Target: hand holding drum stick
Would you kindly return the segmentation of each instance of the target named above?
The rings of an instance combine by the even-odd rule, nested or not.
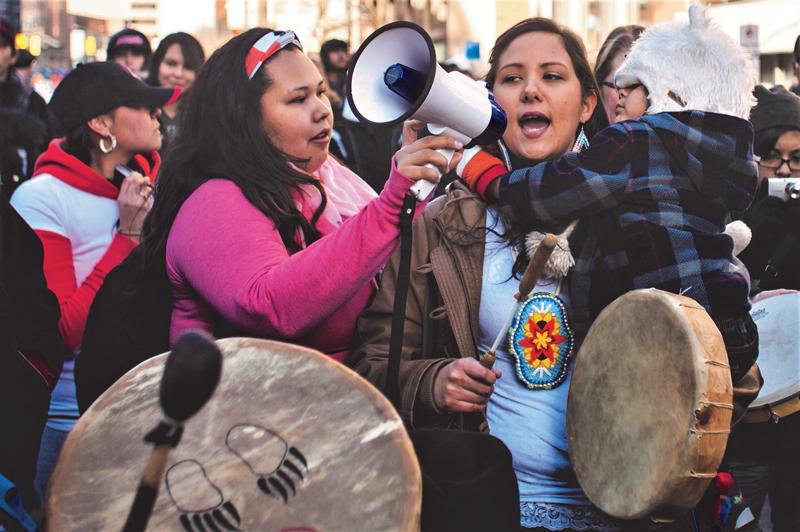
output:
[[[139,532],[145,530],[156,500],[170,451],[178,444],[182,435],[184,422],[199,411],[212,395],[220,379],[222,362],[221,352],[210,336],[198,331],[189,331],[179,338],[165,364],[160,387],[160,401],[163,417],[156,428],[146,435],[145,441],[153,443],[154,447],[142,477],[133,503],[122,532]]]
[[[535,287],[557,243],[557,239],[555,235],[548,233],[542,240],[529,263],[520,281],[519,290],[515,296],[517,303],[522,302]],[[480,364],[489,369],[492,368],[496,358],[496,350],[500,343],[507,333],[517,309],[517,305],[515,304],[489,351],[480,356]]]

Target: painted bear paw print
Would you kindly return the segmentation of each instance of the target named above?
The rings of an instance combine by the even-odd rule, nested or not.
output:
[[[304,482],[308,473],[308,464],[304,455],[298,450],[290,445],[278,434],[261,426],[250,424],[237,424],[230,429],[226,437],[226,446],[243,461],[258,479],[257,486],[266,494],[286,502],[292,496],[296,494],[298,486]]]
[[[225,501],[221,490],[209,479],[203,466],[199,461],[189,459],[178,462],[171,466],[167,472],[165,481],[167,492],[173,503],[181,513],[180,521],[184,529],[189,532],[202,532],[211,531],[215,532],[239,530],[241,519],[236,507],[229,501]]]

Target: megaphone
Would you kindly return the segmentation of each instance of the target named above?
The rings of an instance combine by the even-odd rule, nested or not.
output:
[[[438,65],[432,40],[425,30],[414,23],[400,21],[385,25],[370,35],[356,52],[348,76],[347,100],[350,108],[359,120],[368,124],[389,126],[414,118],[428,123],[428,129],[434,134],[448,135],[466,146],[493,143],[502,136],[506,126],[506,116],[484,85],[458,72],[448,73]],[[426,199],[435,188],[437,184],[421,179],[411,189],[418,200]],[[449,161],[453,150],[439,150]]]

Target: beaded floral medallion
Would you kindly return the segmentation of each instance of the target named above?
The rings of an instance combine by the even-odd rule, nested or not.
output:
[[[573,333],[569,324],[565,305],[556,294],[541,292],[532,294],[520,304],[509,330],[509,352],[514,356],[517,376],[529,390],[547,390],[555,388],[562,383],[567,374],[568,365],[572,355],[574,342]]]

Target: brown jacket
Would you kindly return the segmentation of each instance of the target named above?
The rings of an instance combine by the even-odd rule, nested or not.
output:
[[[477,357],[478,323],[485,239],[486,204],[476,195],[456,181],[446,195],[432,201],[414,224],[411,268],[399,381],[400,399],[399,414],[413,428],[459,424],[475,429],[482,424],[482,416],[453,416],[438,411],[433,402],[433,382],[438,370],[455,357]],[[381,390],[385,385],[399,254],[399,249],[387,265],[383,273],[380,289],[373,302],[361,315],[358,325],[360,346],[352,352],[347,364]],[[755,364],[750,372],[734,385],[735,420],[739,418],[748,404],[754,400],[763,382]]]
[[[399,378],[400,399],[399,414],[411,427],[440,426],[454,421],[452,417],[437,411],[433,403],[433,381],[437,371],[452,359],[459,357],[473,357],[477,356],[478,312],[480,301],[483,261],[486,205],[480,198],[458,183],[454,183],[446,195],[435,199],[413,225],[413,246],[402,355]],[[358,326],[360,345],[346,362],[361,375],[383,390],[387,368],[392,316],[399,259],[399,249],[387,265],[383,273],[380,290],[371,305],[362,313]]]

